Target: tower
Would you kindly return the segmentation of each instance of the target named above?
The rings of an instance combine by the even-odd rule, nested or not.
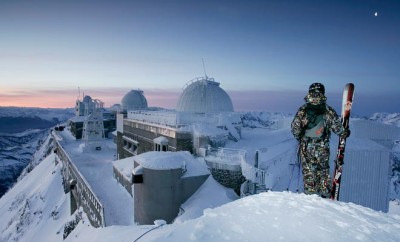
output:
[[[103,117],[103,109],[104,103],[101,101],[96,99],[91,103],[85,103],[85,119],[83,129],[83,138],[85,143],[85,149],[89,149],[100,150],[102,149],[101,145],[101,141],[105,138],[104,130]],[[91,109],[91,105],[95,105],[93,109]]]

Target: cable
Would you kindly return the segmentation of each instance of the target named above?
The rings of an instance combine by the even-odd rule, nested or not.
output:
[[[144,233],[134,240],[134,242],[136,242],[145,235],[150,232],[158,228],[159,228],[165,224],[161,224],[156,227],[152,228]]]

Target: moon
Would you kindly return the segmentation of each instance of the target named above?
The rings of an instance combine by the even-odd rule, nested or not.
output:
[[[375,12],[374,15],[376,18],[378,16],[378,12]]]

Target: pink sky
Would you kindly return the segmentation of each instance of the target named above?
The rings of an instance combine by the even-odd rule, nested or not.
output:
[[[265,111],[295,113],[300,105],[304,103],[303,97],[306,95],[307,90],[302,91],[286,90],[275,91],[255,90],[237,91],[239,90],[225,90],[229,95],[232,101],[235,111]],[[34,90],[20,89],[6,90],[2,89],[0,93],[0,106],[38,107],[45,108],[70,108],[74,106],[79,94],[78,89],[60,89]],[[356,93],[355,97],[354,114],[363,115],[370,115],[375,112],[398,112],[397,107],[385,103],[397,103],[398,95],[388,93],[383,100],[380,95],[369,95]],[[144,89],[144,94],[150,107],[160,107],[168,109],[174,109],[182,89]],[[120,103],[124,95],[130,91],[128,88],[92,88],[81,91],[81,99],[83,94],[91,96],[94,99],[99,99],[105,103],[105,107],[109,107],[115,104]],[[341,93],[337,92],[327,92],[328,103],[339,112],[341,100]]]
[[[0,93],[0,106],[40,107],[45,108],[66,108],[73,107],[79,95],[78,89],[52,90],[27,90],[19,89]],[[293,93],[293,95],[283,95],[282,92],[266,91],[227,91],[231,98],[236,111],[294,111],[299,104],[302,104],[302,93]],[[150,107],[159,107],[171,109],[175,108],[178,98],[182,91],[181,89],[171,89],[167,90],[155,89],[143,90]],[[104,102],[106,107],[109,107],[116,103],[120,103],[124,95],[130,91],[125,88],[98,88],[84,91],[81,90],[81,99],[83,94],[91,96],[94,99],[99,99]]]

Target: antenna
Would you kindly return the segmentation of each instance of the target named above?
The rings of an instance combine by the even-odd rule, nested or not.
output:
[[[208,79],[208,77],[206,72],[205,63],[204,65],[204,60],[202,57],[202,60],[203,68],[206,80]]]
[[[78,96],[77,100],[80,100],[80,87],[78,85]]]

